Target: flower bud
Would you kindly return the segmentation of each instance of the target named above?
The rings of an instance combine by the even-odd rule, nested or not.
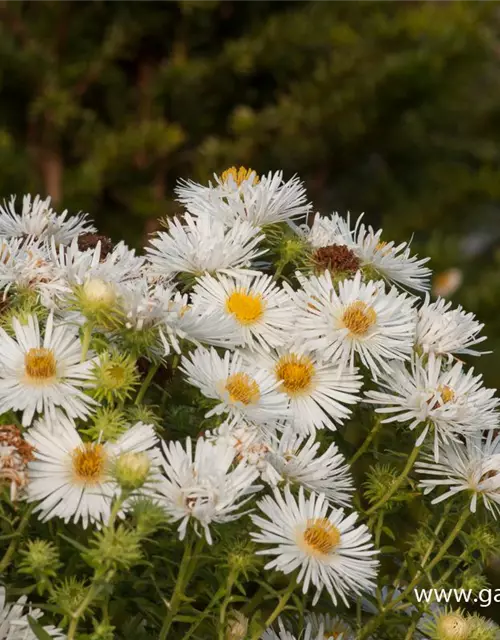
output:
[[[94,310],[98,310],[111,309],[116,299],[116,294],[114,289],[111,284],[99,279],[91,279],[86,281],[82,288],[82,300],[89,309],[94,307]]]
[[[141,488],[146,481],[148,477],[150,469],[150,459],[146,452],[136,453],[129,452],[119,456],[114,465],[114,476],[121,488],[127,491],[131,491]]]
[[[230,615],[225,635],[225,640],[243,640],[246,638],[248,629],[248,619],[241,612],[237,611],[232,611]]]
[[[468,640],[469,637],[470,627],[468,619],[459,612],[450,612],[440,616],[436,622],[436,640]]]

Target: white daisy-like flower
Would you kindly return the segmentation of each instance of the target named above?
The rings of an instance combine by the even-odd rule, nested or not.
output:
[[[432,504],[436,504],[454,496],[463,490],[471,494],[470,508],[471,512],[476,513],[478,499],[482,500],[486,508],[491,511],[495,518],[500,511],[500,436],[493,437],[493,432],[489,431],[485,438],[482,434],[468,436],[462,441],[452,441],[440,444],[439,462],[435,462],[434,456],[424,455],[420,461],[415,464],[416,471],[425,477],[418,485],[424,489],[424,495],[442,486],[446,491],[432,500]]]
[[[381,241],[382,230],[374,231],[372,227],[361,222],[363,216],[359,217],[353,229],[351,227],[349,214],[347,220],[335,213],[330,219],[317,214],[311,228],[303,231],[306,240],[316,249],[336,245],[347,246],[358,259],[361,267],[371,267],[383,278],[391,282],[420,291],[426,291],[429,287],[431,270],[424,266],[430,259],[410,255],[410,249],[408,243],[404,242],[397,245],[393,242]]]
[[[485,325],[477,321],[473,313],[466,313],[461,306],[451,309],[452,303],[441,298],[431,303],[430,298],[427,294],[425,300],[418,312],[416,330],[416,346],[420,348],[424,354],[432,352],[437,355],[446,355],[450,356],[458,354],[481,355],[478,351],[471,348],[487,339],[485,336],[478,336]]]
[[[323,361],[335,361],[342,367],[354,368],[355,357],[357,353],[361,361],[376,376],[386,368],[386,363],[391,360],[407,360],[412,351],[415,331],[415,312],[412,306],[412,300],[394,288],[386,293],[381,282],[362,282],[360,272],[352,279],[342,281],[338,285],[338,294],[329,272],[305,279],[300,273],[296,274],[303,288],[294,294],[298,310],[294,319],[297,337],[311,349],[316,350]]]
[[[328,614],[308,614],[306,617],[306,629],[310,629],[310,634],[311,640],[355,640],[355,635],[351,627],[339,617]]]
[[[3,298],[6,299],[9,293],[35,291],[39,296],[42,303],[48,308],[52,308],[56,300],[69,292],[62,272],[54,263],[51,258],[49,244],[43,240],[19,238],[14,238],[9,240],[0,240],[0,290],[3,290]]]
[[[189,298],[186,294],[182,295],[177,292],[170,299],[167,306],[167,311],[164,315],[160,333],[163,344],[165,356],[169,354],[172,347],[177,353],[181,353],[181,340],[187,340],[199,346],[203,344],[227,348],[235,348],[241,344],[241,335],[231,317],[216,308],[202,309],[191,304]]]
[[[200,275],[206,272],[231,272],[249,268],[256,257],[263,254],[265,250],[257,248],[264,235],[246,220],[237,220],[229,229],[222,221],[208,216],[196,217],[186,214],[183,222],[176,217],[168,222],[168,232],[160,232],[149,242],[152,246],[147,249],[148,256],[152,266],[152,273],[169,278],[181,273]]]
[[[411,431],[420,425],[425,425],[416,442],[417,447],[421,445],[431,427],[434,431],[434,450],[436,462],[439,458],[439,441],[446,443],[460,435],[476,433],[478,429],[489,430],[497,428],[499,423],[498,412],[499,399],[494,396],[496,390],[484,388],[481,375],[475,376],[472,368],[464,372],[462,363],[458,362],[451,368],[443,367],[443,359],[431,353],[425,360],[415,355],[412,361],[410,371],[400,363],[393,363],[392,367],[385,372],[379,381],[382,391],[367,391],[367,401],[379,406],[377,412],[390,415],[382,421],[407,423]]]
[[[230,226],[237,220],[246,221],[257,227],[304,217],[308,214],[311,205],[307,203],[305,188],[297,176],[285,182],[281,171],[259,177],[253,170],[233,167],[219,176],[215,176],[216,185],[203,186],[189,181],[181,182],[176,191],[179,201],[185,205],[191,215],[200,216],[211,216]]]
[[[44,615],[41,610],[32,608],[27,601],[27,596],[23,595],[15,602],[11,604],[6,604],[6,592],[4,587],[0,585],[0,640],[36,640],[38,636],[33,632],[29,623],[29,616],[37,621]],[[50,637],[59,640],[63,640],[67,637],[61,630],[52,625],[46,625],[42,628]]]
[[[120,488],[112,474],[113,464],[120,454],[147,452],[152,465],[151,478],[140,490],[141,494],[150,494],[154,492],[158,478],[153,471],[160,453],[154,447],[158,440],[152,426],[138,422],[124,433],[114,442],[84,442],[75,428],[69,423],[52,434],[39,423],[27,432],[26,440],[35,447],[35,459],[27,465],[30,481],[26,491],[27,502],[39,502],[34,511],[40,513],[40,519],[45,522],[54,517],[62,518],[66,522],[72,521],[76,523],[81,520],[85,529],[89,523],[99,525],[107,522],[110,515],[113,498],[120,494]]]
[[[335,606],[339,598],[349,607],[348,596],[352,594],[360,595],[364,591],[374,588],[378,562],[373,556],[378,552],[373,549],[372,539],[366,525],[355,526],[357,514],[344,515],[343,509],[331,509],[325,495],[312,493],[306,500],[302,486],[296,499],[287,486],[283,495],[276,489],[273,497],[266,496],[257,503],[266,518],[251,514],[252,521],[261,531],[250,534],[256,542],[268,547],[256,553],[275,556],[264,568],[277,570],[287,574],[298,571],[297,582],[302,584],[302,593],[307,593],[311,584],[316,590],[312,605],[317,602],[323,589],[327,590]]]
[[[207,397],[218,401],[217,406],[206,414],[206,417],[226,413],[231,417],[237,417],[246,419],[257,424],[268,424],[275,425],[287,416],[287,399],[276,390],[277,384],[267,372],[262,369],[250,367],[244,363],[240,353],[226,351],[222,357],[213,349],[199,348],[187,357],[183,356],[181,369],[186,376],[188,382],[199,389]]]
[[[0,414],[12,409],[23,412],[22,422],[24,426],[29,426],[35,414],[44,412],[48,418],[55,416],[55,408],[60,406],[70,418],[85,418],[90,412],[92,406],[97,404],[81,390],[89,385],[92,374],[93,360],[87,359],[81,362],[82,349],[80,340],[73,328],[62,324],[54,325],[53,316],[49,315],[42,340],[39,324],[36,316],[29,316],[26,324],[22,324],[17,318],[13,319],[12,325],[15,337],[11,337],[4,329],[0,329],[0,352],[2,356],[2,364],[0,368]]]
[[[351,415],[351,407],[359,401],[359,393],[362,383],[362,377],[354,370],[346,370],[331,361],[321,362],[316,354],[300,348],[283,347],[269,353],[249,354],[245,357],[249,363],[266,369],[279,384],[278,390],[288,397],[289,407],[289,421],[297,432],[304,434],[314,434],[317,429],[329,428],[333,430]]]
[[[272,628],[268,628],[261,636],[261,640],[297,640],[296,636],[285,627],[284,621],[280,618],[278,618],[278,630],[276,631]],[[308,637],[304,636],[304,640],[311,640],[310,636]]]
[[[256,491],[260,490],[260,486],[253,484],[258,475],[257,469],[243,461],[233,467],[235,450],[222,442],[211,442],[202,438],[197,439],[194,452],[191,439],[187,437],[185,449],[179,441],[162,442],[164,457],[162,461],[164,476],[162,481],[157,487],[162,504],[174,523],[180,521],[178,529],[180,540],[184,539],[190,520],[194,525],[195,531],[201,526],[208,543],[213,544],[209,525],[213,523],[222,523],[236,520],[243,515],[241,508]]]
[[[343,456],[339,451],[337,446],[333,443],[323,453],[318,455],[320,443],[315,441],[314,436],[307,439],[297,434],[289,427],[283,433],[277,448],[269,453],[268,460],[278,473],[283,481],[292,485],[299,485],[310,491],[318,493],[323,493],[332,504],[349,507],[352,503],[352,494],[354,490],[353,482],[347,465]]]
[[[262,480],[276,486],[282,478],[270,462],[270,454],[277,446],[277,440],[274,434],[264,431],[257,426],[244,421],[239,418],[233,418],[223,422],[219,427],[211,432],[206,432],[205,437],[209,440],[223,442],[234,449],[236,461],[243,461],[256,468]]]
[[[194,308],[203,313],[217,311],[230,318],[241,337],[241,344],[253,348],[260,346],[263,350],[282,345],[293,325],[295,305],[289,294],[278,286],[269,275],[260,274],[256,276],[229,277],[222,275],[215,277],[208,275],[199,278],[193,290],[192,301]]]
[[[8,203],[4,202],[4,207],[0,206],[0,237],[13,238],[22,238],[33,237],[39,239],[48,239],[53,238],[57,245],[67,245],[81,234],[96,231],[95,227],[87,220],[87,214],[79,214],[75,216],[69,216],[67,209],[59,215],[50,208],[51,198],[41,199],[38,194],[33,200],[31,195],[24,195],[21,213],[17,213],[15,207],[16,196],[12,196]]]

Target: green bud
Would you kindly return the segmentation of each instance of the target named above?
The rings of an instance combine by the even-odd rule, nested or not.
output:
[[[92,390],[92,395],[100,402],[104,400],[109,403],[120,403],[129,399],[139,380],[135,359],[128,354],[122,354],[115,351],[100,354],[99,361],[94,368],[93,375],[94,388]]]
[[[472,614],[469,619],[470,633],[467,640],[497,640],[500,636],[500,628],[496,623],[477,614]]]
[[[133,501],[131,513],[137,533],[142,537],[147,537],[156,531],[162,524],[166,522],[166,515],[164,510],[162,507],[151,500],[141,498]]]
[[[132,424],[139,422],[152,425],[155,427],[161,427],[161,420],[154,410],[151,406],[141,404],[137,405],[133,405],[127,407],[126,414],[127,420]]]
[[[465,572],[460,576],[459,581],[459,585],[461,589],[468,590],[476,594],[480,591],[489,587],[489,584],[487,579],[484,575],[470,572]]]
[[[122,524],[115,529],[108,527],[97,533],[91,543],[91,549],[85,553],[84,557],[86,561],[90,566],[102,568],[104,566],[110,570],[124,570],[128,569],[141,560],[142,554],[140,547],[140,537],[137,532],[128,528]]]
[[[400,472],[388,465],[381,465],[377,464],[371,468],[367,475],[367,480],[364,484],[366,497],[371,504],[375,504],[384,497],[387,493],[391,491],[393,486],[398,480]],[[393,505],[396,500],[395,496],[383,506],[388,509]]]
[[[51,579],[55,578],[57,574],[57,570],[61,567],[58,550],[53,543],[43,540],[28,541],[26,549],[21,550],[22,559],[18,568],[18,572],[34,576],[37,583],[37,591],[41,596],[50,585]]]
[[[115,637],[114,630],[115,632],[115,627],[105,622],[100,622],[96,620],[93,620],[94,630],[90,636],[90,640],[113,640]]]
[[[64,579],[60,584],[58,584],[50,596],[50,601],[61,609],[66,616],[71,616],[72,613],[79,608],[85,598],[89,588],[87,584],[83,581],[73,576]],[[84,617],[92,610],[92,603],[86,609],[82,617]]]
[[[130,427],[123,411],[117,408],[100,406],[92,417],[93,424],[85,429],[82,429],[82,433],[86,434],[93,440],[98,440],[101,438],[107,442],[114,442]]]
[[[148,477],[150,469],[150,460],[148,454],[144,452],[137,453],[129,452],[120,455],[113,464],[113,476],[124,491],[133,491],[138,489],[144,485]]]

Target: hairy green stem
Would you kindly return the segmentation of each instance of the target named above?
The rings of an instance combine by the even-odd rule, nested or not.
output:
[[[297,585],[296,580],[291,578],[289,585],[283,592],[279,600],[277,605],[266,621],[263,628],[261,628],[252,635],[251,640],[257,640],[260,638],[262,631],[264,631],[272,625],[273,623],[283,611],[285,609],[286,605]]]
[[[19,542],[29,522],[29,519],[35,505],[30,505],[25,511],[2,559],[0,562],[0,575],[3,574],[10,564],[16,551]]]
[[[229,574],[227,579],[226,586],[226,594],[224,599],[222,603],[219,615],[219,640],[223,640],[224,636],[225,620],[227,607],[230,601],[231,596],[233,587],[238,575],[238,571],[233,569]]]
[[[83,329],[82,343],[81,362],[83,363],[86,359],[90,344],[92,334],[93,326],[93,322],[87,321],[84,326]]]
[[[361,446],[351,458],[349,461],[349,465],[353,465],[367,450],[383,424],[381,420],[378,416],[375,422],[363,443]]]
[[[204,538],[200,537],[197,542],[193,551],[191,542],[186,543],[178,575],[172,596],[169,605],[169,610],[158,636],[158,640],[166,640],[175,617],[179,609],[182,599],[184,595],[184,591],[197,565],[197,558],[204,544]]]
[[[365,513],[368,516],[372,514],[386,504],[397,491],[402,484],[404,483],[414,464],[418,456],[420,450],[420,446],[415,445],[411,453],[403,470],[396,480],[391,486],[390,488],[382,498],[368,509]]]
[[[144,379],[137,395],[135,403],[138,405],[141,404],[149,387],[152,380],[153,380],[154,376],[158,370],[160,363],[156,363],[151,365]]]
[[[226,590],[225,586],[222,586],[214,595],[205,609],[197,619],[191,626],[183,637],[183,640],[188,640],[192,636],[199,626],[206,618],[210,613],[213,607],[225,594]]]

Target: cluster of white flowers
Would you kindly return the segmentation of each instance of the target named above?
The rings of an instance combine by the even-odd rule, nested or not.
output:
[[[48,200],[26,196],[19,214],[13,199],[0,210],[0,286],[4,295],[0,333],[0,413],[17,417],[26,455],[22,461],[12,442],[0,444],[0,460],[17,454],[18,478],[3,465],[0,474],[34,509],[43,523],[54,518],[96,528],[107,526],[114,502],[124,490],[115,466],[128,454],[142,455],[148,479],[119,506],[122,519],[140,496],[152,498],[176,526],[181,541],[189,530],[212,545],[219,526],[251,514],[250,536],[260,554],[271,557],[264,570],[286,576],[316,603],[324,591],[335,605],[346,604],[376,589],[379,557],[369,528],[353,504],[354,482],[343,452],[343,425],[361,405],[385,424],[414,433],[416,465],[423,491],[437,493],[435,504],[467,490],[473,512],[480,500],[493,515],[500,509],[499,399],[458,356],[477,355],[483,326],[473,316],[441,299],[431,302],[428,293],[430,274],[426,261],[410,254],[409,244],[382,241],[382,234],[358,220],[352,228],[349,218],[316,216],[307,224],[311,210],[302,184],[296,177],[286,182],[280,172],[259,177],[253,170],[231,168],[206,186],[184,181],[176,193],[186,210],[184,217],[171,219],[152,239],[143,256],[97,235],[85,216],[55,215]],[[140,357],[149,367],[135,402],[140,405],[157,368],[170,362],[189,393],[197,390],[206,408],[205,421],[176,441],[145,419],[119,421],[119,431],[112,436],[104,411],[120,412],[134,397],[139,381],[135,363]],[[355,638],[353,628],[339,617],[309,615],[301,637],[308,640]],[[299,250],[303,260],[284,277],[276,272],[271,239],[278,227]],[[281,619],[261,636],[265,640],[294,640],[287,621]],[[13,607],[0,624],[9,624]]]

